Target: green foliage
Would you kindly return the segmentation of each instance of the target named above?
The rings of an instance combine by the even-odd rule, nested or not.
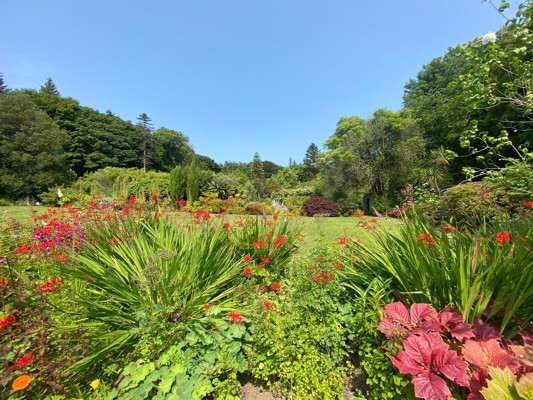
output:
[[[516,377],[507,366],[503,369],[496,367],[488,366],[489,374],[491,378],[488,382],[488,386],[482,389],[481,388],[481,393],[486,400],[499,400],[503,399],[516,400],[524,400],[533,398],[533,377],[526,375],[524,376],[518,381]]]
[[[194,321],[203,320],[204,314],[202,308],[203,304],[217,303],[223,310],[234,309],[239,298],[236,288],[240,281],[239,275],[243,267],[241,256],[230,243],[226,230],[219,224],[215,226],[208,221],[199,224],[179,222],[163,217],[148,216],[138,220],[128,217],[121,221],[100,221],[89,232],[93,245],[84,245],[75,261],[76,268],[65,266],[60,269],[61,275],[75,281],[71,298],[79,312],[79,318],[93,342],[91,354],[77,363],[78,368],[88,368],[98,362],[105,364],[111,354],[127,354],[129,359],[135,356],[152,356],[179,339],[179,335]],[[77,329],[75,322],[70,328]]]
[[[364,373],[362,378],[365,398],[369,400],[394,399],[402,400],[408,398],[408,391],[409,379],[398,372],[388,357],[395,354],[398,349],[385,341],[383,335],[377,330],[381,315],[380,310],[390,297],[387,287],[387,283],[376,277],[365,290],[359,289],[353,293],[352,307],[355,313],[350,321],[350,329],[351,333],[348,338],[357,355],[357,361]]]
[[[175,203],[180,200],[185,199],[186,191],[186,169],[182,166],[178,165],[170,172],[170,185],[169,189],[171,200]]]
[[[421,165],[425,151],[425,141],[422,136],[421,128],[408,110],[403,110],[395,112],[379,108],[370,119],[365,121],[358,117],[342,118],[338,123],[336,131],[324,145],[330,150],[322,154],[321,163],[322,191],[326,197],[336,199],[347,198],[370,192],[378,196],[396,198],[404,187],[416,179],[414,172],[417,166]]]
[[[191,203],[195,201],[199,198],[200,190],[200,172],[197,161],[194,159],[188,166],[186,172],[186,190],[187,200]]]
[[[248,367],[248,361],[244,358],[243,345],[251,339],[245,326],[221,321],[220,306],[213,306],[206,311],[206,316],[213,327],[196,324],[185,333],[181,342],[168,348],[153,363],[141,359],[126,365],[121,374],[117,386],[107,394],[106,399],[182,399],[201,400],[211,393],[225,399],[238,399],[237,392],[240,385],[237,379],[237,373],[243,373]]]
[[[374,243],[362,243],[348,248],[344,254],[340,254],[346,267],[343,271],[346,286],[358,292],[366,290],[374,279],[390,280],[390,288],[400,301],[408,302],[429,303],[441,309],[451,305],[461,312],[468,323],[486,313],[485,318],[497,318],[501,331],[510,336],[530,321],[533,314],[533,271],[530,267],[533,261],[533,253],[529,250],[533,239],[531,233],[533,229],[525,218],[512,225],[483,226],[473,233],[447,230],[437,231],[422,218],[414,214],[410,220],[405,220],[398,234],[381,232],[375,236]]]
[[[145,173],[141,169],[108,167],[86,175],[77,181],[74,188],[93,197],[99,195],[109,198],[126,198],[131,195],[135,196],[139,199],[143,199],[154,193],[168,196],[170,188],[170,178],[169,173],[151,171]]]
[[[491,184],[483,182],[472,182],[455,186],[446,190],[436,204],[433,212],[437,219],[444,221],[454,221],[456,224],[474,228],[479,226],[485,221],[493,219],[508,219],[510,212],[510,202],[505,192]]]
[[[26,94],[19,92],[10,92],[0,96],[0,196],[12,199],[34,197],[46,190],[51,186],[69,183],[72,177],[64,163],[63,148],[67,143],[67,136],[46,114],[37,108]]]
[[[348,352],[345,340],[347,334],[345,326],[349,321],[352,310],[349,304],[343,303],[339,300],[340,295],[339,286],[335,284],[333,260],[320,258],[312,260],[312,266],[299,262],[293,269],[291,279],[293,284],[287,293],[280,295],[279,301],[273,300],[273,310],[269,311],[263,308],[254,318],[255,322],[251,327],[253,340],[249,353],[253,376],[267,382],[269,386],[295,399],[339,398],[344,387],[343,376],[345,370],[341,365]],[[313,280],[312,276],[322,273],[328,276],[327,280]]]

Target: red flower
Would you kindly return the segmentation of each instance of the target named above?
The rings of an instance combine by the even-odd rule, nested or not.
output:
[[[152,194],[151,195],[151,199],[155,200],[156,199],[159,197],[158,194],[154,194],[156,193]]]
[[[268,233],[267,236],[268,239],[272,239],[273,238],[273,234],[272,233]]]
[[[279,236],[276,240],[274,246],[274,248],[278,248],[282,245],[285,240],[285,236]]]
[[[523,206],[527,208],[533,208],[533,201],[525,201],[527,202],[523,202],[522,205]]]
[[[232,322],[240,324],[242,321],[242,317],[237,311],[233,310],[231,312],[230,310],[229,316]]]
[[[252,209],[255,211],[259,211],[260,210],[260,206],[258,205],[253,205]]]
[[[223,228],[229,230],[230,228],[230,223],[227,222],[223,224]]]
[[[273,310],[273,305],[268,300],[264,300],[263,303],[266,309],[269,310]]]
[[[510,242],[511,238],[508,232],[506,231],[502,232],[498,232],[496,240],[500,245],[501,246],[502,246],[506,243]]]
[[[261,260],[263,265],[266,265],[270,263],[271,259],[272,258],[266,257],[262,257]]]
[[[323,275],[321,274],[320,274],[313,276],[311,279],[314,281],[318,281],[323,279]]]
[[[248,254],[243,257],[245,262],[248,263],[250,263],[252,261],[252,257]]]
[[[13,315],[9,315],[1,319],[0,320],[0,329],[1,329],[7,326],[16,319]]]
[[[266,288],[262,283],[259,287],[260,290],[264,292],[266,291]]]
[[[130,196],[129,198],[129,202],[131,203],[135,203],[136,201],[136,200],[135,196]]]
[[[442,228],[446,231],[455,231],[456,229],[456,227],[450,225],[446,225]]]
[[[32,353],[30,352],[25,356],[21,357],[14,363],[14,367],[19,368],[21,368],[28,364],[32,361]]]
[[[258,241],[253,244],[254,249],[255,248],[260,248],[265,246],[264,242],[261,240]]]
[[[109,242],[111,243],[115,243],[121,240],[118,238],[113,237]]]
[[[245,267],[243,271],[244,275],[246,275],[247,276],[251,274],[251,268],[249,267]]]
[[[338,239],[338,244],[341,245],[347,244],[347,239],[346,237],[342,237]]]
[[[8,285],[9,282],[8,279],[9,278],[3,277],[1,278],[0,279],[0,288],[5,289]]]
[[[352,215],[355,217],[362,217],[364,216],[364,212],[359,210],[357,211]]]
[[[18,253],[28,252],[31,251],[31,247],[27,245],[23,245],[15,249],[15,252]]]
[[[431,234],[429,233],[425,234],[421,234],[417,239],[419,241],[426,240],[426,241],[430,239],[431,238]]]
[[[274,220],[278,220],[278,215],[276,214],[274,214],[273,217]]]
[[[343,263],[341,262],[337,262],[333,265],[336,267],[343,267]]]
[[[273,282],[271,285],[272,289],[277,292],[278,291],[280,291],[281,287],[279,283]]]
[[[212,306],[213,308],[213,303],[208,303],[210,304],[205,304],[203,305],[203,309],[206,311],[210,309]]]

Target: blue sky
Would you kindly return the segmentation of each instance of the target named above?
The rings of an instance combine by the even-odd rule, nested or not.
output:
[[[195,151],[222,163],[226,161],[250,162],[257,151],[263,159],[287,166],[290,158],[301,163],[309,144],[314,143],[320,148],[332,133],[340,116],[358,115],[367,119],[380,106],[395,110],[401,108],[404,84],[435,57],[443,55],[449,47],[461,44],[502,26],[505,21],[490,5],[479,0],[390,0],[374,1],[340,0],[315,1],[287,0],[144,0],[3,0],[0,30],[0,70],[9,88],[38,88],[51,76],[63,96],[76,98],[83,105],[103,111],[108,109],[124,119],[135,121],[139,114],[146,113],[151,117],[153,125],[177,130],[188,136]]]

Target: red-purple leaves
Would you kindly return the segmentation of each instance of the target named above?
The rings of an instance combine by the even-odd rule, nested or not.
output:
[[[435,332],[425,333],[413,334],[403,341],[404,350],[399,352],[395,357],[391,357],[391,360],[401,373],[415,375],[417,376],[411,381],[415,387],[415,393],[419,398],[428,399],[445,399],[451,394],[444,380],[435,373],[440,373],[452,381],[465,387],[469,379],[466,373],[467,368],[467,364],[457,356],[456,352],[449,349],[449,345],[445,343],[439,333]]]
[[[487,384],[489,366],[503,368],[507,367],[516,375],[528,370],[527,358],[520,360],[511,352],[496,329],[477,318],[472,325],[465,323],[460,313],[451,308],[445,309],[440,316],[429,304],[414,304],[408,309],[401,302],[388,304],[384,309],[384,315],[380,322],[378,329],[392,340],[402,341],[403,349],[390,359],[402,374],[409,374],[414,376],[412,380],[416,396],[423,399],[445,399],[450,396],[454,384],[470,389],[469,400],[483,399],[479,391]],[[525,346],[516,346],[524,349],[533,338],[527,335],[523,338]],[[521,354],[520,349],[510,348],[517,354]],[[450,349],[450,344],[458,351]]]
[[[515,375],[520,365],[519,361],[515,359],[514,355],[502,348],[498,340],[494,339],[487,340],[467,340],[464,344],[462,350],[462,354],[465,359],[472,364],[482,369],[486,369],[490,366],[503,368],[507,366]]]
[[[413,379],[412,382],[415,388],[415,393],[416,397],[428,400],[445,400],[452,395],[445,381],[440,377],[432,373],[424,372],[418,376]]]
[[[384,309],[384,313],[388,316],[381,319],[378,330],[385,334],[388,338],[395,336],[418,332],[419,330],[414,331],[412,330],[419,327],[421,332],[427,332],[433,330],[438,330],[439,325],[433,323],[438,320],[438,313],[428,304],[413,304],[409,311],[402,302],[387,304]]]

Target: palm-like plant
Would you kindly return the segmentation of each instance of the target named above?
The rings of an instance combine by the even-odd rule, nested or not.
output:
[[[135,346],[143,339],[156,352],[160,351],[161,344],[175,341],[190,323],[205,318],[204,304],[216,303],[223,309],[234,309],[238,303],[237,287],[241,281],[239,275],[243,267],[240,255],[232,245],[225,229],[219,224],[204,222],[196,224],[188,220],[180,222],[172,219],[154,217],[139,221],[129,218],[119,221],[100,223],[91,230],[93,244],[82,248],[76,260],[75,267],[62,267],[62,275],[74,281],[71,299],[77,304],[78,318],[75,325],[84,327],[96,344],[94,351],[76,364],[81,368],[86,367],[113,354],[138,354],[140,349]]]

